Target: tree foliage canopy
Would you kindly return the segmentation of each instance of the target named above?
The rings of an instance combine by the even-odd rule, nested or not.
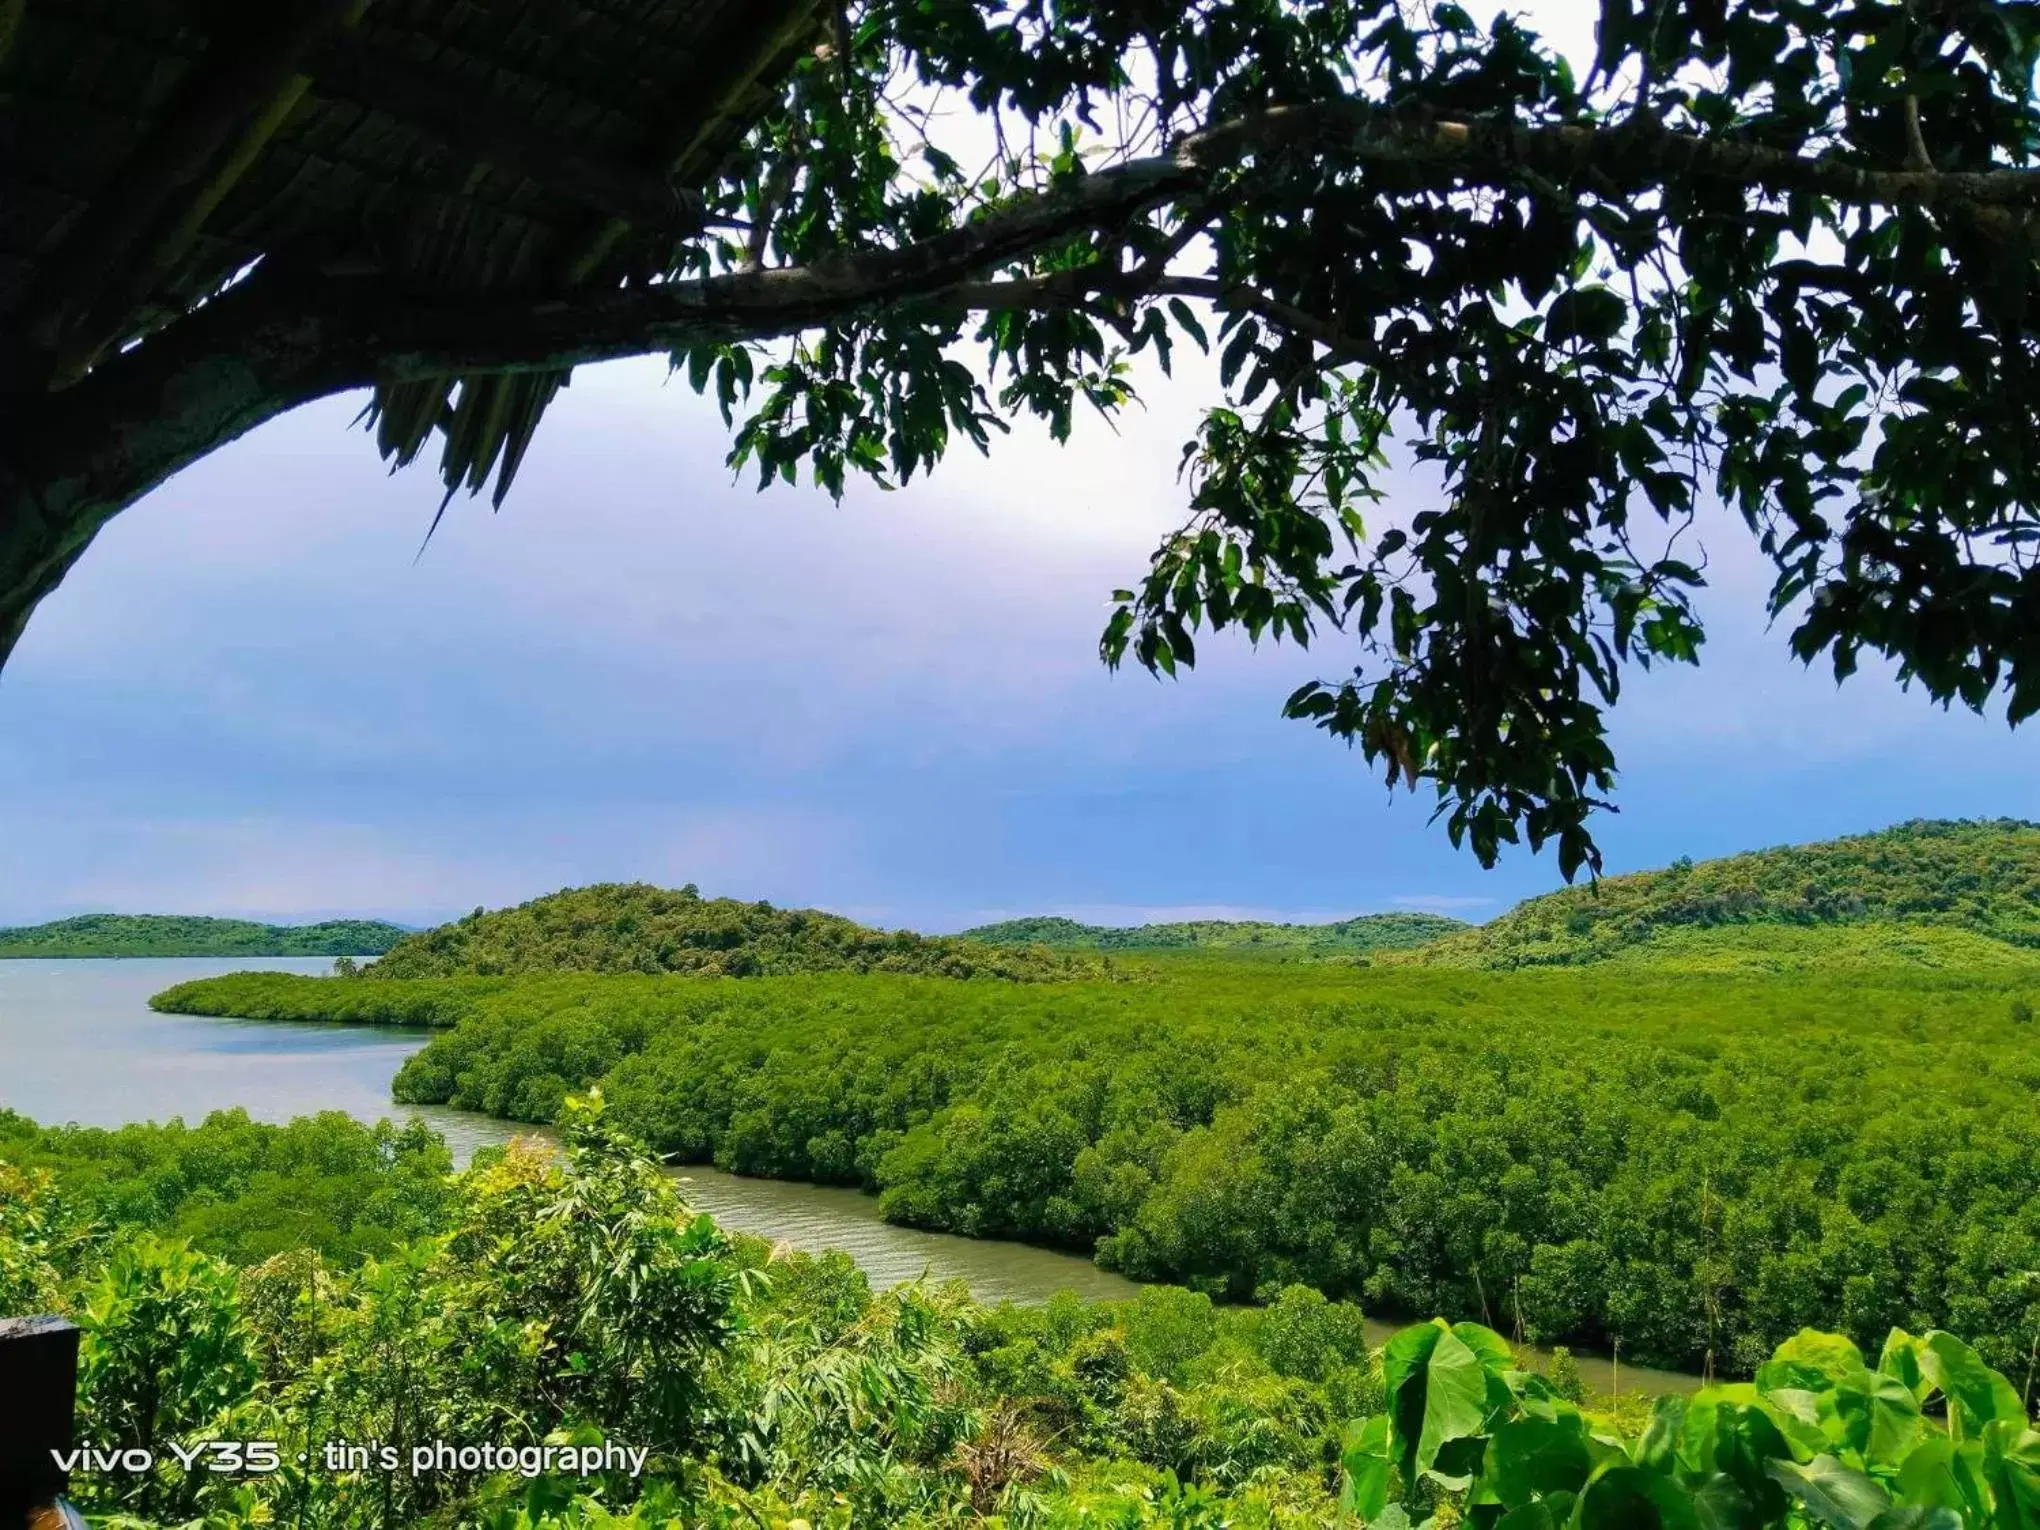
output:
[[[251,921],[198,916],[105,914],[79,916],[32,926],[0,928],[0,957],[364,956],[381,954],[409,933],[404,927],[378,920],[345,919],[293,926],[268,925]]]
[[[1677,545],[1710,493],[1739,511],[1777,567],[1772,609],[1795,612],[1794,651],[1850,672],[1865,649],[1887,654],[1937,698],[1982,706],[2003,686],[2015,721],[2040,706],[2031,653],[2040,577],[2029,573],[2031,357],[2034,15],[2019,5],[1606,4],[1587,78],[1506,17],[1483,29],[1460,6],[1244,3],[874,7],[861,18],[843,96],[817,67],[788,112],[811,193],[775,225],[774,246],[796,264],[849,244],[980,238],[1052,206],[1088,209],[1084,225],[957,300],[831,326],[764,371],[734,455],[769,476],[804,462],[833,490],[849,470],[910,476],[959,434],[982,444],[1013,413],[1042,414],[1060,436],[1080,400],[1111,409],[1125,397],[1127,357],[1186,340],[1215,350],[1226,395],[1184,451],[1190,515],[1113,614],[1103,653],[1170,673],[1194,660],[1200,626],[1303,641],[1335,628],[1363,660],[1348,678],[1300,688],[1287,709],[1353,742],[1403,783],[1434,782],[1452,832],[1490,862],[1504,841],[1556,839],[1564,871],[1598,863],[1585,822],[1614,775],[1602,719],[1627,666],[1695,658],[1701,559]],[[925,174],[907,174],[890,84],[936,82],[1019,127],[983,176],[924,146]],[[1390,524],[1369,524],[1391,428],[1440,481],[1436,498]],[[729,348],[689,356],[741,408],[751,373]],[[974,340],[992,383],[971,379],[953,351]],[[826,196],[830,182],[877,187],[877,200]]]
[[[962,930],[959,938],[1000,945],[1139,952],[1195,950],[1342,957],[1421,946],[1466,929],[1463,921],[1431,913],[1399,912],[1366,915],[1320,924],[1281,923],[1262,921],[1200,920],[1117,927],[1091,925],[1061,916],[1030,916]]]
[[[1873,1346],[1892,1323],[1954,1325],[1999,1365],[2024,1367],[2040,1323],[2040,1064],[2032,1044],[2040,955],[1961,930],[1885,927],[1866,953],[1840,928],[1747,927],[1644,947],[1620,970],[1471,971],[1379,962],[1361,975],[1318,964],[1225,963],[1205,955],[1156,960],[1157,982],[1019,985],[838,974],[716,982],[583,975],[350,982],[262,972],[198,981],[158,997],[164,1008],[265,1019],[432,1025],[438,1031],[397,1075],[395,1097],[543,1123],[573,1091],[598,1083],[617,1119],[663,1152],[745,1173],[876,1190],[888,1219],[968,1236],[1021,1238],[1084,1251],[1136,1279],[1181,1281],[1236,1299],[1295,1280],[1383,1311],[1504,1319],[1543,1341],[1609,1346],[1652,1364],[1750,1366],[1802,1324],[1840,1329]],[[1718,970],[1736,953],[1763,964]]]
[[[403,938],[363,972],[364,978],[390,979],[468,975],[488,977],[536,973],[684,973],[740,977],[816,972],[884,972],[1029,981],[1091,975],[1097,966],[1043,951],[1002,949],[954,938],[877,930],[820,910],[786,910],[767,903],[703,897],[692,884],[674,891],[643,884],[602,884],[554,893],[507,909],[484,911]]]
[[[1645,961],[1664,948],[1665,936],[1731,926],[1863,926],[1882,930],[1897,956],[1910,926],[1961,930],[2014,946],[2040,948],[2040,826],[2016,821],[1928,821],[1901,824],[1872,834],[1807,845],[1781,847],[1606,879],[1592,888],[1572,888],[1524,901],[1500,917],[1421,952],[1419,960],[1447,965],[1502,967],[1585,964],[1623,956]],[[1981,966],[1977,946],[1966,959]]]
[[[1431,783],[1451,836],[1491,863],[1506,843],[1555,841],[1566,874],[1600,865],[1588,822],[1615,782],[1605,718],[1631,668],[1697,658],[1695,518],[1717,499],[1745,523],[1776,570],[1769,600],[1798,655],[1846,675],[1876,654],[1941,703],[2003,704],[2014,723],[2040,708],[2040,573],[2035,572],[2034,212],[2040,201],[2032,70],[2040,23],[2031,5],[1978,0],[1602,0],[1596,57],[1579,71],[1516,20],[1390,0],[869,1],[844,7],[699,197],[699,230],[606,285],[449,303],[368,276],[268,263],[191,318],[186,339],[115,356],[76,393],[114,429],[231,350],[250,398],[211,399],[222,437],[304,399],[374,382],[382,450],[408,462],[438,433],[447,487],[506,486],[544,403],[500,409],[472,379],[664,350],[727,414],[738,468],[841,492],[852,474],[898,483],[1032,415],[1063,438],[1080,408],[1126,405],[1137,358],[1208,349],[1223,391],[1184,448],[1185,520],[1118,600],[1101,651],[1170,675],[1193,663],[1206,630],[1330,645],[1353,669],[1296,689],[1286,710],[1354,744],[1396,784]],[[1391,435],[1436,487],[1377,517]],[[130,462],[98,492],[145,488]]]

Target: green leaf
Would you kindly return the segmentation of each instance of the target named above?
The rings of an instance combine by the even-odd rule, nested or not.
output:
[[[1405,1329],[1393,1337],[1383,1351],[1384,1378],[1389,1398],[1395,1454],[1407,1484],[1433,1465],[1442,1444],[1480,1433],[1487,1413],[1488,1375],[1478,1356],[1441,1321]]]
[[[1596,1478],[1579,1498],[1572,1521],[1577,1530],[1702,1530],[1693,1495],[1670,1479],[1635,1467],[1617,1467]]]
[[[1515,1368],[1515,1355],[1506,1340],[1489,1328],[1470,1322],[1452,1324],[1451,1333],[1478,1356],[1486,1369],[1498,1376]]]
[[[2018,1393],[2005,1378],[1984,1364],[1974,1350],[1953,1335],[1936,1329],[1925,1336],[1919,1347],[1920,1374],[1946,1396],[1964,1435],[1979,1435],[1985,1426],[1996,1420],[2024,1422],[2026,1413]]]
[[[1769,1474],[1768,1467],[1776,1461],[1790,1461],[1792,1452],[1775,1418],[1751,1388],[1741,1386],[1705,1389],[1688,1400],[1677,1456],[1681,1476],[1696,1481],[1718,1472],[1732,1479],[1765,1516],[1772,1515],[1784,1506],[1780,1490]]]
[[[1767,1393],[1779,1388],[1798,1388],[1818,1392],[1846,1377],[1866,1370],[1862,1352],[1846,1337],[1803,1328],[1799,1333],[1776,1348],[1771,1359],[1758,1369],[1754,1379],[1759,1390]]]
[[[1832,1443],[1857,1453],[1870,1466],[1896,1466],[1908,1453],[1921,1432],[1921,1412],[1912,1391],[1899,1378],[1866,1369],[1840,1379],[1833,1388],[1817,1396],[1820,1424]]]
[[[1375,1520],[1387,1503],[1391,1467],[1388,1415],[1382,1414],[1349,1426],[1341,1458],[1344,1475],[1340,1497],[1341,1507],[1357,1515],[1363,1523]]]
[[[1766,1523],[1764,1517],[1740,1484],[1725,1474],[1714,1474],[1693,1487],[1693,1505],[1695,1518],[1703,1530],[1760,1530]]]
[[[1804,1465],[1790,1461],[1768,1462],[1768,1472],[1813,1520],[1837,1530],[1863,1530],[1891,1504],[1885,1490],[1866,1474],[1845,1466],[1833,1456],[1823,1455]]]
[[[1653,1406],[1651,1420],[1633,1451],[1635,1464],[1656,1471],[1671,1471],[1679,1439],[1683,1433],[1688,1402],[1684,1396],[1669,1394],[1658,1398]]]
[[[1948,1507],[1896,1506],[1885,1510],[1869,1523],[1868,1530],[1965,1530],[1961,1516]]]
[[[2021,1419],[1994,1421],[1983,1433],[1983,1473],[1994,1501],[1995,1525],[2007,1530],[2036,1530],[2040,1525],[2040,1436]]]
[[[1894,1327],[1887,1336],[1877,1368],[1880,1373],[1894,1377],[1909,1388],[1917,1399],[1924,1400],[1931,1387],[1923,1374],[1920,1361],[1921,1340],[1902,1329]]]
[[[1961,1515],[1966,1523],[1984,1524],[1987,1495],[1982,1474],[1982,1448],[1977,1442],[1958,1443],[1938,1434],[1921,1442],[1899,1467],[1898,1490],[1906,1505],[1944,1507]]]
[[[1499,1427],[1488,1444],[1482,1481],[1504,1506],[1514,1507],[1557,1492],[1578,1492],[1590,1477],[1594,1464],[1586,1443],[1584,1422],[1576,1412],[1553,1419],[1521,1417]]]
[[[1507,1512],[1494,1522],[1492,1530],[1563,1530],[1570,1522],[1576,1501],[1572,1494],[1560,1494],[1551,1498],[1520,1506]]]

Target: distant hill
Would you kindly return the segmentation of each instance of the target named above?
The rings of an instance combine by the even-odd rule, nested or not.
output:
[[[335,956],[377,956],[410,934],[404,927],[382,921],[342,920],[295,926],[269,925],[250,921],[192,916],[107,914],[82,916],[33,926],[0,928],[0,958]]]
[[[1754,852],[1699,863],[1683,860],[1663,870],[1613,877],[1525,901],[1507,914],[1413,954],[1417,963],[1495,968],[1583,964],[1659,952],[1684,959],[1705,955],[1706,932],[1807,930],[1851,925],[1850,949],[1862,948],[1872,926],[1888,927],[1891,941],[1903,943],[1907,931],[1958,933],[2008,947],[2040,950],[2040,825],[2016,820],[1960,821],[1917,820],[1872,834]],[[1811,954],[1804,940],[1785,937],[1779,951]]]
[[[1300,954],[1349,955],[1416,948],[1471,928],[1462,921],[1427,913],[1370,914],[1324,925],[1215,920],[1147,924],[1135,927],[1096,926],[1053,916],[1016,919],[965,930],[958,938],[1003,946],[1024,946],[1105,951],[1147,951],[1180,949],[1288,951]]]
[[[830,913],[701,896],[692,886],[675,891],[644,884],[601,884],[545,896],[512,908],[491,912],[479,910],[463,919],[405,938],[365,972],[365,979],[570,972],[678,972],[738,976],[847,971],[1034,980],[1086,975],[1094,967],[1043,951],[1002,949],[957,939],[876,930]]]

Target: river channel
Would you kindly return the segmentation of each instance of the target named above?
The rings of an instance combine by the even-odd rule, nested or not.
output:
[[[236,970],[329,971],[326,959],[0,960],[0,1105],[45,1124],[113,1125],[178,1117],[194,1123],[213,1110],[241,1107],[257,1120],[280,1121],[322,1110],[342,1110],[362,1119],[418,1117],[439,1130],[462,1162],[479,1146],[506,1140],[521,1129],[493,1118],[444,1108],[395,1106],[387,1090],[395,1071],[427,1038],[414,1029],[241,1021],[157,1014],[147,1009],[148,996],[177,982]],[[1134,1284],[1075,1255],[1006,1242],[969,1239],[894,1226],[879,1219],[875,1198],[853,1190],[735,1176],[705,1167],[681,1169],[689,1199],[728,1228],[759,1234],[797,1249],[843,1249],[882,1287],[919,1277],[964,1280],[982,1301],[1038,1302],[1063,1289],[1094,1299],[1131,1296]],[[1618,1378],[1622,1391],[1691,1391],[1698,1378],[1623,1364]],[[1603,1392],[1617,1380],[1607,1361],[1581,1356],[1582,1379]]]

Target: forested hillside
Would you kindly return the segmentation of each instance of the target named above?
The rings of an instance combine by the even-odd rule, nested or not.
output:
[[[1959,929],[2019,947],[2040,947],[2040,825],[2014,820],[1922,821],[1860,836],[1754,852],[1698,863],[1682,861],[1662,870],[1614,877],[1526,901],[1498,919],[1425,948],[1411,960],[1449,965],[1500,967],[1579,964],[1637,955],[1670,936],[1728,927],[1887,925],[1902,940],[1904,927]]]
[[[1218,920],[1146,924],[1133,927],[1096,926],[1054,916],[1015,919],[964,930],[959,938],[1001,945],[1038,945],[1060,949],[1141,951],[1194,949],[1215,951],[1284,952],[1311,955],[1362,955],[1379,950],[1401,950],[1421,946],[1469,928],[1461,921],[1429,913],[1401,912],[1365,915],[1322,925]]]
[[[787,975],[814,972],[881,972],[1024,980],[1071,976],[1087,970],[1070,958],[1032,950],[1009,950],[956,939],[876,930],[823,911],[778,909],[768,903],[702,897],[691,885],[676,891],[643,884],[601,884],[545,896],[508,909],[474,914],[402,940],[363,975],[382,979],[467,975],[488,976],[564,972],[611,973],[693,973],[715,976]]]
[[[447,1026],[398,1076],[397,1096],[546,1122],[571,1091],[599,1083],[620,1120],[664,1152],[749,1173],[864,1186],[895,1220],[967,1234],[1025,1238],[1093,1252],[1110,1267],[1239,1299],[1296,1281],[1381,1311],[1484,1319],[1550,1341],[1612,1346],[1641,1361],[1743,1372],[1802,1325],[1839,1329],[1872,1346],[1892,1324],[1956,1326],[2000,1366],[2023,1367],[2039,1333],[2040,1162],[2040,956],[1955,931],[1926,930],[1920,952],[1995,944],[1997,965],[1865,960],[1777,975],[1639,969],[1509,972],[1271,964],[1202,965],[1146,982],[1013,985],[845,975],[725,982],[579,977],[362,982],[256,973],[188,985],[159,997],[162,1008],[286,1019],[386,1020]]]
[[[268,925],[245,920],[163,915],[107,915],[80,916],[35,926],[0,928],[0,958],[267,956],[378,956],[411,933],[399,925],[372,920],[340,920],[296,926]]]

